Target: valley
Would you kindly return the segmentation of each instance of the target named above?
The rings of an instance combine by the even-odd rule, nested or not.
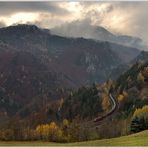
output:
[[[81,146],[90,145],[99,146],[116,145],[121,144],[125,145],[124,141],[129,137],[133,141],[126,144],[136,146],[137,137],[141,141],[143,140],[139,137],[131,135],[148,129],[148,120],[147,116],[148,108],[148,52],[136,48],[132,46],[120,44],[122,38],[126,39],[126,36],[122,37],[115,36],[120,39],[115,42],[108,39],[99,39],[79,37],[68,37],[58,35],[47,29],[40,28],[34,25],[22,24],[0,28],[0,117],[0,145],[48,145],[71,146],[69,144]],[[33,141],[32,144],[28,142],[12,142],[15,141]],[[136,135],[142,135],[148,131]],[[147,144],[144,140],[145,146]],[[127,37],[127,43],[129,38]],[[114,139],[106,140],[110,138]]]

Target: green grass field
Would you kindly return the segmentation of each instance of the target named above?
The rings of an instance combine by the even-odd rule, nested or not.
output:
[[[80,142],[64,144],[48,142],[42,142],[38,141],[30,142],[0,142],[0,146],[148,146],[148,130],[135,134],[127,136],[123,136],[123,137],[107,139],[91,141],[84,142]]]

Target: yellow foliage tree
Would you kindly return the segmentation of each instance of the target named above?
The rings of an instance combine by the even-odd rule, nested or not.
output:
[[[122,92],[124,93],[122,93],[124,97],[127,97],[128,95],[129,94],[125,91]]]
[[[109,79],[106,84],[106,88],[109,90],[111,87],[113,83],[114,82],[110,79]]]
[[[124,96],[125,95],[121,94],[117,97],[118,101],[119,102],[123,101],[124,97]]]
[[[62,125],[62,129],[61,127],[62,130],[64,139],[67,139],[69,135],[67,134],[69,134],[68,131],[70,125],[68,120],[66,119],[64,119]]]
[[[66,119],[65,120],[64,118],[63,123],[62,125],[65,127],[68,127],[69,123],[70,122]]]
[[[50,126],[47,124],[40,124],[42,125],[38,125],[36,128],[36,133],[38,138],[42,139],[46,139],[47,141],[49,134]]]
[[[42,124],[37,126],[35,130],[35,134],[38,139],[51,140],[53,140],[53,138],[55,135],[55,133],[58,128],[58,127],[55,122],[51,122],[50,124]]]
[[[48,139],[49,134],[49,130],[50,128],[48,124],[44,124],[42,128],[43,132],[43,137],[46,139]]]
[[[148,119],[148,105],[146,105],[141,108],[136,109],[133,115],[133,118],[138,117],[139,118],[143,117],[147,119]]]
[[[42,138],[42,125],[38,125],[35,130],[37,137],[38,138]]]
[[[148,66],[143,69],[145,70],[143,71],[148,72]]]
[[[137,76],[137,80],[143,82],[144,82],[144,77],[142,73],[140,71],[139,74]]]
[[[58,127],[55,122],[51,122],[49,125],[49,140],[54,141],[55,141],[56,137],[56,133],[58,129]]]
[[[53,130],[57,129],[57,126],[55,122],[51,122],[49,125],[49,129],[55,129]]]
[[[110,104],[109,99],[107,94],[103,93],[102,96],[102,108],[105,112],[106,111],[109,109]]]

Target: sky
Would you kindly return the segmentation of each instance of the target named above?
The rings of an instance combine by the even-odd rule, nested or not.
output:
[[[35,24],[43,28],[52,28],[70,23],[73,24],[79,21],[82,26],[88,24],[105,27],[105,28],[114,33],[128,35],[136,36],[141,38],[148,42],[148,2],[136,2],[131,2],[0,2],[0,27],[2,27],[17,24],[25,23],[30,24]]]

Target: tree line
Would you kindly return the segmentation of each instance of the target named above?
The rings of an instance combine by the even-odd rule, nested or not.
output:
[[[38,125],[34,128],[27,127],[23,127],[18,125],[13,126],[9,128],[5,128],[0,130],[0,140],[9,141],[13,140],[18,141],[31,141],[38,140],[56,142],[69,142],[84,141],[92,139],[96,139],[98,135],[93,135],[93,134],[89,128],[84,128],[79,126],[76,121],[71,122],[66,119],[64,119],[60,125],[57,125],[57,123],[53,121],[49,123],[40,124]]]

